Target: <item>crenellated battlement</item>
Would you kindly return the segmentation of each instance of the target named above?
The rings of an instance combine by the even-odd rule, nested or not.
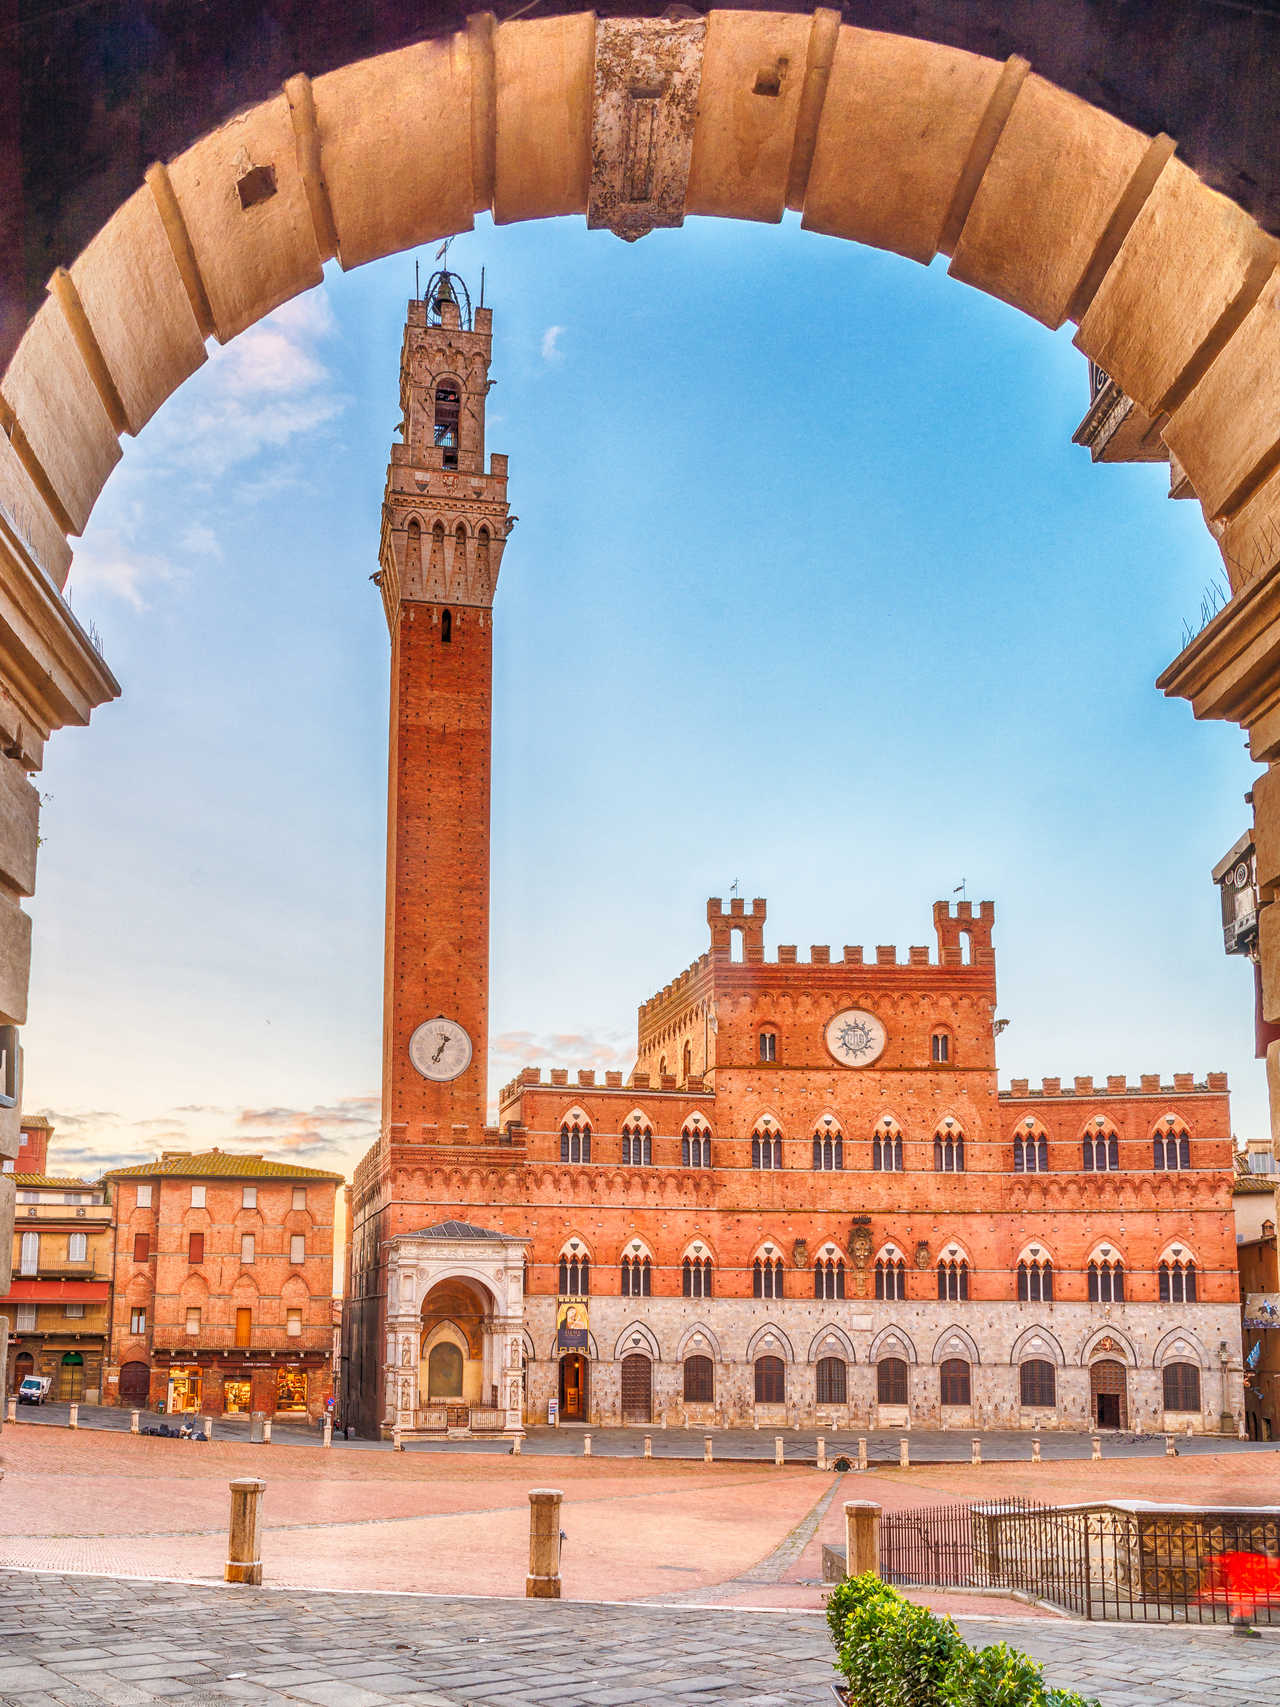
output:
[[[1159,1074],[1142,1074],[1137,1084],[1130,1082],[1125,1075],[1108,1075],[1103,1083],[1096,1082],[1092,1076],[1076,1076],[1067,1084],[1059,1077],[1045,1077],[1039,1085],[1032,1085],[1028,1079],[1012,1078],[1008,1089],[998,1092],[1001,1102],[1070,1097],[1098,1098],[1155,1095],[1170,1097],[1189,1094],[1228,1094],[1228,1074],[1219,1071],[1209,1073],[1199,1082],[1193,1073],[1181,1072],[1173,1074],[1171,1082],[1164,1082]]]

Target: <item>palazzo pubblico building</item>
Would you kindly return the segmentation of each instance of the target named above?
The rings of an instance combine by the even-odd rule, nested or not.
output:
[[[993,904],[935,904],[931,947],[766,946],[766,902],[708,901],[705,951],[639,1008],[636,1059],[630,1074],[527,1069],[501,1090],[496,1127],[487,1123],[490,737],[494,597],[509,527],[506,458],[484,452],[492,316],[446,271],[409,308],[401,362],[402,441],[391,450],[377,578],[392,638],[383,1124],[351,1187],[343,1368],[345,1418],[365,1433],[519,1432],[527,1422],[682,1425],[1235,1430],[1244,1415],[1226,1075],[1024,1081],[997,1088]]]

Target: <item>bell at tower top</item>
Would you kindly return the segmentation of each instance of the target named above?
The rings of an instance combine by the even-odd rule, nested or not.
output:
[[[486,401],[491,384],[492,310],[474,305],[460,275],[440,268],[408,305],[400,365],[401,443],[393,444],[384,497],[379,584],[391,629],[402,600],[485,606],[492,604],[504,545],[512,524],[507,503],[507,458],[486,452]]]

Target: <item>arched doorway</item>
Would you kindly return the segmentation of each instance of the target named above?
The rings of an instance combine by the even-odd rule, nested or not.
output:
[[[15,1392],[20,1388],[23,1379],[34,1374],[34,1358],[29,1352],[20,1352],[13,1360],[11,1380],[11,1390]]]
[[[77,1352],[68,1352],[63,1355],[59,1367],[57,1389],[57,1398],[64,1402],[77,1402],[82,1398],[84,1385],[83,1356]]]
[[[652,1364],[648,1357],[640,1353],[633,1353],[623,1357],[621,1365],[621,1414],[623,1423],[649,1423],[652,1419]]]
[[[148,1402],[149,1393],[150,1371],[148,1364],[138,1361],[131,1361],[121,1366],[119,1381],[119,1395],[121,1404],[136,1408],[143,1406]]]
[[[559,1363],[559,1414],[562,1421],[586,1421],[588,1416],[589,1394],[589,1360],[580,1353],[569,1353],[562,1356]]]
[[[1113,1359],[1103,1359],[1092,1363],[1090,1371],[1091,1413],[1094,1425],[1100,1429],[1125,1429],[1128,1425],[1126,1366]]]

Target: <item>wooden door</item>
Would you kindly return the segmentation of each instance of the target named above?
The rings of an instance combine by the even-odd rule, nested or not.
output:
[[[621,1406],[623,1423],[649,1423],[652,1419],[652,1366],[649,1358],[642,1354],[629,1354],[623,1358],[621,1368]]]
[[[1093,1421],[1098,1428],[1123,1429],[1128,1427],[1126,1373],[1124,1365],[1115,1360],[1105,1359],[1091,1365],[1090,1374]]]

